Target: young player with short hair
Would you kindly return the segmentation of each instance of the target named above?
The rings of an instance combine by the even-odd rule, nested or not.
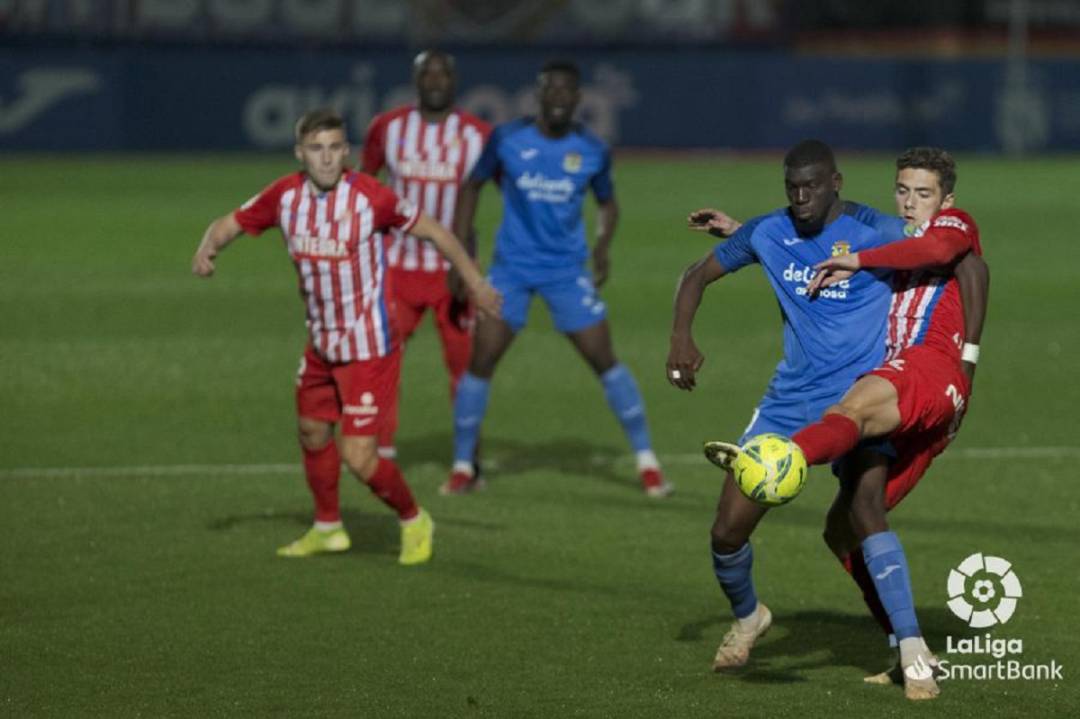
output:
[[[401,564],[425,563],[431,556],[434,525],[428,513],[418,506],[396,463],[377,455],[375,437],[397,393],[401,355],[387,309],[383,249],[376,232],[395,227],[432,240],[461,273],[480,311],[498,315],[500,295],[486,282],[455,237],[407,199],[401,198],[369,176],[344,168],[350,152],[343,120],[334,110],[314,110],[297,122],[295,156],[304,169],[280,178],[235,211],[211,222],[195,253],[191,266],[196,276],[211,277],[218,253],[242,233],[257,235],[271,227],[279,226],[300,281],[300,292],[306,308],[309,337],[297,377],[296,398],[305,474],[315,502],[315,524],[302,538],[277,550],[279,555],[292,558],[347,550],[351,542],[341,523],[337,488],[341,461],[398,515],[401,525]],[[340,455],[333,429],[341,424]]]

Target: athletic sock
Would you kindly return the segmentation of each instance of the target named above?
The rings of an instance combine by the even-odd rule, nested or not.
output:
[[[400,470],[392,460],[379,458],[375,473],[367,481],[368,486],[377,497],[396,512],[400,520],[407,520],[417,516],[418,508],[411,492]]]
[[[466,372],[458,384],[454,407],[454,461],[472,463],[480,429],[487,407],[490,384],[490,380],[482,379]]]
[[[836,460],[845,455],[855,447],[860,439],[858,426],[852,419],[840,414],[827,414],[819,421],[804,428],[791,438],[801,449],[809,465],[825,464]]]
[[[714,572],[724,593],[730,601],[736,619],[748,618],[755,613],[758,603],[753,584],[751,572],[753,560],[752,546],[748,542],[735,552],[725,555],[712,552]]]
[[[902,547],[895,532],[888,531],[874,534],[866,538],[862,543],[863,554],[867,568],[871,576],[879,598],[887,613],[895,634],[902,646],[904,639],[921,636],[915,611],[906,558]]]
[[[600,376],[608,404],[620,423],[633,449],[637,452],[651,449],[651,444],[644,406],[638,387],[630,371],[623,364],[616,364]]]
[[[303,447],[303,462],[306,479],[314,500],[316,522],[340,522],[339,491],[339,484],[341,460],[335,443],[332,439],[325,447],[317,450],[310,450]]]
[[[650,449],[636,451],[636,460],[637,468],[639,472],[651,469],[659,469],[660,467],[658,459],[654,452]]]
[[[320,521],[318,520],[314,522],[314,528],[319,531],[324,533],[333,531],[344,528],[341,520],[335,521]]]
[[[877,590],[866,566],[865,560],[861,551],[857,551],[852,554],[846,555],[841,561],[843,566],[862,591],[863,599],[872,615],[887,635],[893,637],[892,646],[895,646],[895,637],[888,615],[877,594]]]

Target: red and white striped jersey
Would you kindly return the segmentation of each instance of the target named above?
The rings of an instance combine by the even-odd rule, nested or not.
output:
[[[368,175],[347,170],[334,189],[323,193],[313,186],[302,171],[279,179],[235,211],[234,217],[246,233],[256,235],[275,225],[280,228],[300,280],[300,292],[306,306],[306,321],[312,346],[327,361],[338,363],[371,359],[391,353],[395,340],[387,311],[384,277],[385,256],[378,231],[396,227],[408,231],[419,218],[419,209]]]
[[[958,284],[950,268],[895,271],[893,275],[893,296],[888,318],[886,361],[894,358],[906,347],[922,344],[932,347],[959,361],[965,333],[963,310]],[[962,233],[967,244],[976,254],[982,255],[978,229],[972,217],[965,212],[954,208],[940,212],[916,231],[914,236],[922,236],[928,232]]]
[[[403,106],[375,117],[367,132],[361,159],[363,171],[374,175],[385,166],[389,176],[389,184],[398,195],[407,198],[445,227],[451,230],[459,185],[471,172],[491,131],[490,125],[471,114],[455,109],[442,122],[426,123],[417,107]],[[413,271],[436,272],[449,268],[449,264],[432,244],[396,228],[388,236],[387,260],[389,266]]]

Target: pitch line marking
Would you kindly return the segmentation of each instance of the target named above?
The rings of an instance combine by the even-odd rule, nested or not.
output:
[[[150,477],[195,476],[204,474],[245,475],[279,475],[302,472],[300,464],[277,463],[273,464],[190,464],[98,467],[25,467],[0,469],[0,480],[33,478],[42,479],[80,477]],[[1080,457],[1080,447],[1059,446],[1055,447],[984,447],[962,448],[944,452],[938,459],[995,461],[1025,459],[1059,459]],[[664,455],[661,462],[671,465],[707,464],[703,456],[695,453]],[[631,465],[635,460],[628,456],[614,460],[617,465]],[[593,463],[599,465],[612,463],[607,457],[595,457]],[[433,467],[442,466],[428,462]]]

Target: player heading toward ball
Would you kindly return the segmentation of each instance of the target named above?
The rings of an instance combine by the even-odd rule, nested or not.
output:
[[[428,513],[419,507],[395,462],[377,455],[375,436],[396,398],[400,368],[399,344],[387,312],[383,247],[375,233],[396,227],[432,241],[460,271],[480,311],[498,316],[501,297],[484,279],[456,238],[428,215],[369,176],[344,168],[350,152],[343,120],[335,111],[323,109],[307,113],[297,122],[294,153],[303,170],[278,179],[238,209],[211,222],[192,260],[192,271],[203,278],[213,275],[218,253],[242,233],[257,235],[274,225],[280,228],[300,280],[300,292],[306,308],[309,338],[296,379],[298,426],[306,477],[315,502],[315,524],[303,537],[277,551],[280,556],[293,557],[348,550],[351,542],[341,523],[337,490],[341,461],[398,515],[401,525],[401,564],[425,563],[431,556],[434,525]],[[333,431],[341,424],[340,455]]]

